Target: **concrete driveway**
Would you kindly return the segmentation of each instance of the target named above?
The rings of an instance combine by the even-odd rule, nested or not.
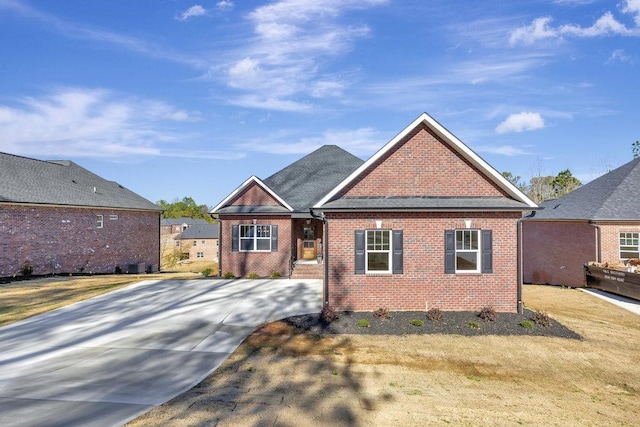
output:
[[[322,283],[318,280],[236,280],[201,279],[186,281],[146,281],[42,315],[0,329],[0,426],[107,426],[120,425],[191,388],[219,366],[256,327],[264,323],[292,315],[320,312]]]

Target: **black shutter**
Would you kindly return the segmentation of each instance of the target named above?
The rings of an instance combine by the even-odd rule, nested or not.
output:
[[[445,273],[450,274],[455,273],[455,230],[445,230]]]
[[[238,252],[239,250],[239,225],[232,225],[232,252]]]
[[[482,230],[482,260],[481,273],[492,273],[492,230]]]
[[[392,274],[403,274],[403,230],[393,230],[392,233],[393,237],[392,238],[393,251],[392,266]]]
[[[278,226],[276,225],[272,225],[271,228],[271,252],[277,252],[278,250]]]
[[[355,274],[365,274],[365,230],[355,230]]]

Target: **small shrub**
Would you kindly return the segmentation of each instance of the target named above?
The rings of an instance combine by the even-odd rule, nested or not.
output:
[[[202,270],[201,273],[202,276],[205,277],[209,276],[212,272],[213,270],[210,268],[206,268]]]
[[[422,326],[424,325],[424,321],[420,319],[412,319],[410,322],[411,325],[416,326]]]
[[[357,326],[360,327],[370,327],[370,324],[368,320],[363,318],[357,320]]]
[[[532,321],[528,320],[523,320],[518,324],[521,326],[528,329],[533,329],[534,325],[534,324]]]
[[[248,280],[249,279],[255,279],[259,278],[259,276],[257,272],[253,271],[247,275]]]
[[[387,320],[391,318],[391,316],[388,309],[380,307],[376,310],[373,313],[376,318],[383,320]]]
[[[330,306],[329,305],[325,305],[321,313],[321,320],[324,322],[328,323],[337,320],[339,317],[338,313]]]
[[[223,278],[226,279],[231,279],[235,278],[235,277],[234,273],[230,272],[226,272],[225,274],[224,272]]]
[[[478,315],[483,321],[495,321],[497,317],[497,314],[493,307],[487,306],[482,308]]]
[[[115,274],[122,274],[122,268],[118,265],[116,265],[115,268]]]
[[[444,314],[441,310],[437,308],[433,308],[433,309],[428,310],[426,314],[427,319],[433,322],[442,322],[444,319]]]
[[[468,323],[468,326],[473,329],[478,329],[480,328],[480,324],[479,323],[475,321],[472,321]]]
[[[21,272],[22,276],[26,277],[30,277],[32,275],[33,271],[33,267],[28,260],[24,262],[21,267]]]
[[[270,278],[274,278],[273,279],[277,278],[281,278],[282,276],[282,274],[278,271],[274,271],[270,274]]]
[[[547,313],[545,312],[540,311],[536,311],[533,316],[533,320],[535,324],[544,327],[549,327],[551,324],[551,319]]]

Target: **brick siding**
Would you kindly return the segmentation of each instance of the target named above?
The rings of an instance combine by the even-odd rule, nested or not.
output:
[[[277,272],[283,277],[288,277],[290,273],[290,262],[292,254],[292,239],[291,220],[290,216],[274,215],[245,216],[239,215],[220,215],[221,227],[220,243],[222,252],[220,269],[223,275],[229,272],[238,277],[245,277],[251,273],[255,272],[261,277],[269,277],[272,273]],[[232,252],[232,225],[252,224],[255,217],[258,225],[278,225],[278,252]]]
[[[619,232],[640,232],[640,223],[636,222],[608,221],[604,222],[554,221],[523,221],[523,279],[524,283],[559,285],[577,287],[585,286],[583,265],[591,261],[614,262],[619,261]],[[600,254],[598,254],[598,227],[600,231]]]
[[[523,221],[522,226],[523,283],[561,285],[565,286],[580,287],[585,285],[583,266],[587,262],[597,260],[597,229],[587,222]]]
[[[143,263],[150,265],[159,265],[159,212],[126,211],[106,208],[78,208],[44,207],[13,205],[1,205],[0,210],[0,277],[8,277],[19,273],[24,262],[28,261],[34,268],[33,274],[38,275],[57,273],[113,273],[117,265],[126,270],[128,264]],[[96,215],[103,215],[103,228],[97,228]]]
[[[379,196],[383,195],[404,196],[505,196],[504,192],[485,177],[478,170],[440,139],[429,129],[422,124],[401,141],[388,153],[371,166],[368,172],[364,173],[341,193],[346,196]]]
[[[327,213],[329,228],[329,304],[337,310],[371,311],[381,307],[393,310],[423,310],[433,308],[444,310],[477,310],[490,305],[497,311],[508,312],[517,312],[517,288],[516,223],[520,213]],[[444,233],[446,229],[464,228],[467,219],[472,221],[471,228],[493,230],[493,274],[444,274]],[[355,274],[354,263],[355,253],[354,230],[376,229],[376,220],[381,220],[383,229],[403,230],[403,274],[370,275]]]

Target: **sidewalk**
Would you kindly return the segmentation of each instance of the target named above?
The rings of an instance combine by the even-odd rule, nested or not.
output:
[[[606,301],[610,303],[623,308],[636,314],[640,315],[640,301],[628,298],[614,294],[601,291],[596,289],[584,288],[579,288],[582,292],[588,293]]]

